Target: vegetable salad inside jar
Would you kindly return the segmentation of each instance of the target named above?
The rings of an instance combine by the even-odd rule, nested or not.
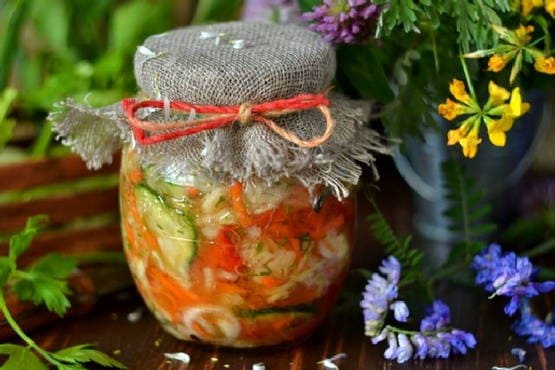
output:
[[[122,224],[127,257],[137,285],[147,304],[167,330],[180,338],[244,347],[276,344],[303,337],[322,320],[337,296],[340,283],[347,272],[353,240],[354,203],[351,198],[340,201],[329,195],[314,205],[306,188],[296,180],[284,179],[272,185],[259,181],[244,186],[239,182],[228,184],[215,183],[193,176],[189,184],[174,184],[142,168],[134,151],[125,150],[121,181]]]
[[[313,32],[294,26],[234,22],[207,26],[195,26],[149,37],[136,51],[135,72],[142,98],[127,99],[113,106],[95,109],[66,100],[51,117],[55,128],[67,143],[95,168],[108,161],[116,150],[123,148],[120,188],[121,220],[125,252],[136,284],[147,305],[168,332],[181,339],[235,347],[272,346],[306,337],[324,318],[333,305],[348,269],[352,250],[355,215],[353,192],[361,173],[360,163],[374,164],[374,152],[386,152],[377,133],[364,125],[368,112],[365,106],[338,96],[326,96],[335,68],[334,49]]]

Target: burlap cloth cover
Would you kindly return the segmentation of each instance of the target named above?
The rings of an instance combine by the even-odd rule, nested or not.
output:
[[[356,184],[361,174],[361,163],[370,164],[376,175],[374,153],[387,151],[376,132],[364,126],[369,110],[369,104],[361,104],[332,94],[330,107],[336,126],[330,139],[323,145],[313,148],[302,148],[282,138],[260,123],[234,123],[229,126],[150,145],[141,145],[135,142],[132,132],[119,104],[97,109],[68,100],[60,103],[50,117],[63,142],[86,160],[89,167],[98,168],[103,164],[111,161],[113,153],[125,144],[134,145],[144,165],[148,166],[169,180],[178,183],[191,174],[206,176],[215,181],[249,181],[255,178],[273,182],[283,177],[295,177],[311,190],[318,185],[326,185],[339,200],[348,195],[349,184]],[[315,94],[323,92],[330,87],[335,70],[335,51],[320,36],[298,26],[234,22],[205,26],[193,26],[150,37],[137,49],[134,62],[135,76],[143,98],[213,105],[238,105],[246,102],[259,103],[292,97],[305,93]],[[322,133],[325,127],[325,120],[320,111],[314,109],[290,114],[274,119],[278,125],[288,129],[307,140]],[[141,109],[141,118],[163,123],[188,118],[165,109]]]

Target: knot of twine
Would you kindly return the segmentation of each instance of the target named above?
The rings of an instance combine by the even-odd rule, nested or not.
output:
[[[329,101],[324,94],[302,94],[295,97],[258,104],[245,103],[240,105],[230,106],[197,105],[179,101],[169,101],[169,108],[174,111],[185,113],[201,114],[201,118],[174,122],[161,122],[143,121],[135,115],[139,109],[146,108],[167,109],[168,103],[161,100],[149,100],[139,101],[130,98],[122,100],[122,107],[131,127],[136,141],[143,145],[148,145],[167,141],[189,135],[226,126],[236,121],[245,124],[251,122],[258,122],[265,125],[280,137],[301,147],[310,148],[321,145],[329,139],[335,126],[335,122],[329,109]],[[276,124],[272,119],[280,116],[311,109],[319,109],[326,120],[326,128],[322,135],[306,140],[300,139],[295,133]]]

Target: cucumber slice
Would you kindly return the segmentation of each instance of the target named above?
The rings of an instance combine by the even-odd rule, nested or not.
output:
[[[136,186],[135,192],[138,209],[142,216],[148,228],[155,234],[162,253],[162,259],[177,272],[180,274],[185,274],[189,267],[197,252],[197,235],[192,218],[182,211],[168,206],[160,196],[142,183]]]
[[[303,304],[299,305],[280,307],[269,307],[256,310],[242,309],[237,310],[236,314],[240,317],[248,318],[275,317],[286,314],[303,315],[308,315],[316,313],[316,308],[310,304]]]

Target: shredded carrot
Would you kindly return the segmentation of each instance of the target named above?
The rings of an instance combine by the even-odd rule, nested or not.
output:
[[[201,303],[202,299],[197,295],[186,289],[175,279],[170,275],[158,268],[151,257],[147,260],[146,272],[146,276],[150,286],[150,291],[156,302],[154,302],[170,315],[175,322],[181,320],[181,314],[184,307]]]
[[[285,280],[270,276],[262,276],[264,277],[260,277],[258,281],[263,285],[268,288],[274,288],[283,284]]]
[[[309,233],[312,239],[317,240],[324,238],[330,231],[335,230],[341,227],[345,223],[345,219],[342,213],[337,215],[337,216],[330,219],[326,221],[322,220],[323,222]]]
[[[288,241],[288,243],[291,249],[295,254],[297,259],[299,259],[303,257],[303,253],[301,249],[301,243],[300,239],[296,238],[289,238]]]
[[[136,184],[140,182],[143,178],[143,174],[142,170],[138,169],[135,169],[128,172],[127,175],[132,184]]]
[[[244,201],[243,192],[243,186],[241,182],[235,182],[230,188],[231,202],[239,222],[241,226],[246,227],[251,226],[253,223],[252,219],[249,214]]]
[[[185,193],[187,197],[191,198],[195,198],[201,195],[201,191],[198,189],[194,187],[190,186],[185,186]]]

